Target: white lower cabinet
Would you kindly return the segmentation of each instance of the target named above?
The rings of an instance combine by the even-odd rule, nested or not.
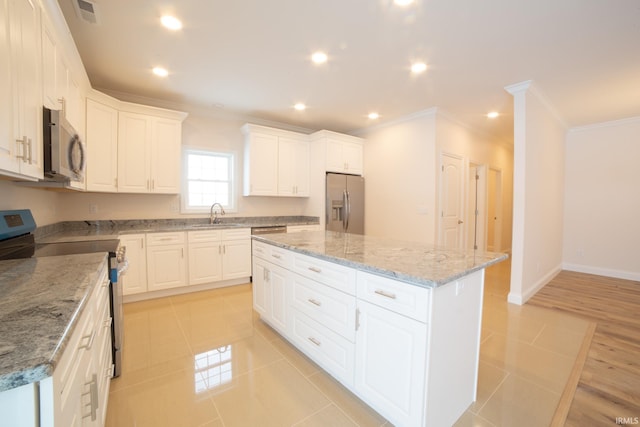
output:
[[[422,418],[424,399],[427,334],[427,325],[364,301],[359,300],[357,309],[359,326],[356,335],[355,390],[360,397],[398,425],[416,425]]]
[[[184,232],[169,232],[165,233],[155,233],[147,235],[147,287],[148,291],[153,291],[184,286],[186,285],[186,248]]]
[[[189,285],[193,285],[247,277],[251,276],[251,252],[250,229],[241,229],[188,231]]]
[[[113,367],[111,353],[111,318],[109,304],[109,281],[106,266],[104,272],[89,299],[58,364],[55,368],[53,376],[40,382],[40,425],[44,427],[65,426],[100,426],[104,425],[106,415],[110,381]]]
[[[119,282],[121,283],[124,295],[129,295],[147,292],[147,267],[146,244],[146,234],[132,234],[130,235],[124,235],[120,236],[120,245],[126,247],[126,255],[128,262],[128,267],[125,273],[119,277]]]
[[[258,241],[253,242],[253,287],[254,307],[264,321],[271,325],[294,345],[341,383],[396,426],[428,426],[453,425],[475,398],[477,382],[483,279],[482,270],[432,289],[406,283],[336,264]]]
[[[260,258],[254,256],[253,261],[253,303],[254,307],[264,320],[277,330],[286,335],[289,329],[288,306],[288,300],[290,281],[287,271]]]

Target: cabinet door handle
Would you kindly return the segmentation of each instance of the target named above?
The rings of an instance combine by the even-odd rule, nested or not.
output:
[[[396,299],[396,295],[393,293],[378,289],[374,291],[376,294],[392,299]]]
[[[81,345],[77,348],[80,349],[86,349],[88,352],[91,348],[96,334],[96,330],[94,330],[91,335],[86,335],[81,338],[81,341],[86,339],[90,340],[85,345]]]
[[[97,374],[92,374],[92,380],[88,383],[84,383],[89,386],[89,391],[82,394],[84,396],[89,395],[90,399],[90,403],[84,406],[90,406],[90,413],[82,416],[82,418],[86,418],[91,417],[91,421],[95,421],[97,417],[98,401],[99,400],[98,393],[98,387]]]
[[[321,346],[321,342],[315,338],[313,337],[308,337],[309,342],[310,341],[317,346]]]
[[[316,273],[320,273],[323,271],[319,268],[315,267],[308,267],[309,270],[314,272]]]
[[[309,298],[308,301],[313,304],[317,306],[321,306],[322,304],[321,302],[315,299],[311,298]]]
[[[26,143],[27,144],[28,154],[28,163],[31,164],[32,164],[32,140],[33,139],[29,138]]]
[[[277,259],[281,259],[281,256],[277,254],[272,254],[272,258],[273,257]]]
[[[27,160],[26,151],[26,144],[27,138],[25,135],[22,139],[18,139],[14,140],[18,143],[17,146],[17,152],[22,153],[19,155],[16,154],[16,158],[20,159],[24,162],[28,161]]]
[[[359,308],[356,308],[355,319],[355,330],[358,331],[360,326],[360,312]]]
[[[107,320],[105,320],[103,324],[104,328],[110,328],[113,320],[110,316]]]
[[[223,251],[223,255],[226,255],[226,245],[223,245],[222,247]]]
[[[149,190],[150,188],[150,181],[148,178],[146,181],[146,189]]]

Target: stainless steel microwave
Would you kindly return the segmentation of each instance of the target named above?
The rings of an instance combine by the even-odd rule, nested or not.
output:
[[[56,181],[65,181],[70,180],[79,181],[83,181],[86,162],[86,150],[78,134],[73,127],[67,120],[62,111],[49,109],[45,107],[43,109],[43,132],[44,176],[48,179]]]

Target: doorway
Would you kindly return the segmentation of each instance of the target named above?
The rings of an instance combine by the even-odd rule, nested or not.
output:
[[[447,248],[456,249],[463,249],[464,239],[464,170],[464,160],[462,157],[441,152],[440,198],[440,210],[441,212],[439,226],[439,244]]]
[[[501,243],[502,239],[502,170],[494,168],[489,168],[488,181],[487,218],[487,251],[500,252],[502,245]]]
[[[468,171],[467,194],[467,211],[466,218],[467,224],[466,243],[465,248],[472,250],[486,250],[487,244],[486,238],[487,208],[487,181],[486,166],[474,163],[469,163]]]

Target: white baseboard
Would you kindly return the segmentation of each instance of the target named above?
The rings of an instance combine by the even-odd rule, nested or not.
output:
[[[563,263],[563,269],[576,272],[591,274],[609,277],[629,280],[636,281],[640,281],[640,272],[633,272],[629,271],[619,270],[597,267],[586,265],[567,263]]]
[[[555,277],[562,269],[563,265],[559,264],[540,279],[536,282],[533,287],[522,294],[517,294],[511,291],[509,292],[508,297],[508,302],[513,304],[522,305],[524,304],[534,295]]]
[[[135,302],[164,297],[213,289],[250,283],[250,277],[227,280],[196,285],[192,285],[166,289],[162,290],[126,295],[123,296],[123,303]]]

